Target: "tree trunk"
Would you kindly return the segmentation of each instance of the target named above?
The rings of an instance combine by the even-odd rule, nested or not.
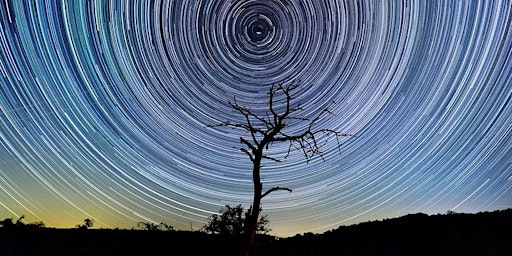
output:
[[[262,184],[260,178],[260,172],[262,155],[261,153],[256,155],[253,161],[253,177],[254,191],[253,204],[249,210],[248,223],[247,221],[248,226],[247,230],[246,252],[246,256],[251,256],[255,255],[255,250],[257,250],[255,242],[255,238],[259,216],[260,210],[261,201],[262,193]]]

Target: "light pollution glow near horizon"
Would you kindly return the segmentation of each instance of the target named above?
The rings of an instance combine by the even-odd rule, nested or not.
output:
[[[242,131],[206,126],[226,121],[243,122],[244,118],[227,103],[234,100],[264,115],[270,84],[301,80],[291,103],[303,106],[302,117],[313,118],[334,101],[331,114],[319,120],[317,126],[355,135],[341,138],[340,148],[332,137],[323,148],[324,158],[315,157],[308,163],[300,152],[294,151],[284,160],[289,144],[274,144],[269,154],[283,159],[283,163],[265,162],[261,174],[265,190],[275,186],[290,187],[294,192],[278,191],[263,199],[263,214],[268,214],[273,235],[289,236],[306,232],[322,233],[340,226],[416,213],[475,212],[505,209],[512,205],[512,1],[321,1],[285,0],[267,1],[21,1],[1,0],[0,5],[0,219],[25,215],[27,222],[43,221],[50,227],[72,227],[91,217],[98,228],[132,228],[139,222],[165,222],[181,230],[200,229],[208,217],[226,204],[250,206],[253,190],[250,159],[239,149]],[[304,126],[290,126],[288,132],[299,131]]]

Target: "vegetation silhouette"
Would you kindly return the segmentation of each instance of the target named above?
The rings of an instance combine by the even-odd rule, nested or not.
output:
[[[81,229],[87,229],[92,228],[94,224],[94,220],[89,218],[85,218],[87,219],[84,219],[83,224],[80,224],[76,225],[76,228]]]
[[[203,228],[206,232],[212,234],[217,234],[231,236],[242,236],[248,229],[244,227],[247,225],[247,214],[244,210],[241,204],[234,207],[227,205],[219,211],[219,214],[214,214],[209,217],[207,223]],[[260,234],[268,234],[271,230],[269,227],[269,223],[267,215],[262,215],[259,219],[257,226],[256,232]]]
[[[137,224],[137,228],[142,230],[153,231],[174,231],[174,227],[166,223],[162,222],[158,224],[147,222],[138,222]]]
[[[512,248],[512,209],[498,211],[473,214],[456,213],[452,212],[444,214],[430,215],[420,213],[407,215],[399,218],[367,222],[349,226],[344,226],[319,234],[307,233],[279,239],[269,235],[259,235],[260,255],[269,256],[357,255],[494,255],[510,255]],[[24,224],[23,218],[16,220],[8,218],[0,222],[0,255],[158,255],[216,255],[231,256],[240,255],[240,239],[236,236],[226,236],[195,231],[152,232],[147,230],[131,229],[89,229],[85,232],[78,228],[60,229],[36,225]]]
[[[0,228],[7,229],[22,228],[29,229],[40,228],[44,228],[45,226],[44,222],[40,221],[40,222],[27,223],[29,224],[24,223],[23,220],[26,216],[22,215],[16,220],[16,222],[13,221],[13,218],[7,218],[1,221],[0,222]]]
[[[315,129],[317,122],[326,115],[331,113],[330,106],[324,109],[316,116],[310,119],[306,118],[304,114],[300,114],[303,110],[299,103],[292,105],[292,91],[301,84],[292,82],[289,86],[282,83],[272,85],[268,91],[269,98],[267,104],[268,108],[265,114],[259,113],[246,106],[239,105],[236,100],[228,103],[245,118],[245,123],[236,123],[229,121],[214,125],[210,125],[207,127],[226,127],[247,132],[248,136],[239,138],[240,142],[244,146],[238,149],[247,155],[253,165],[252,171],[253,187],[253,202],[246,215],[245,231],[247,248],[246,255],[256,254],[258,249],[254,246],[262,199],[270,193],[281,190],[292,192],[291,188],[275,186],[264,192],[260,176],[263,159],[281,163],[281,160],[267,154],[270,147],[277,143],[289,143],[288,153],[284,158],[288,157],[293,148],[302,153],[308,162],[315,156],[323,157],[322,146],[326,145],[328,135],[334,135],[340,147],[338,138],[351,135],[325,128]],[[297,130],[290,127],[299,127],[304,128]]]

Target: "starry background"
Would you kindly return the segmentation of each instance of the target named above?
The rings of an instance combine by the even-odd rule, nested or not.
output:
[[[209,216],[227,204],[248,207],[252,200],[251,161],[237,148],[243,132],[209,125],[226,121],[243,122],[242,117],[227,102],[234,100],[260,114],[264,114],[270,84],[281,82],[302,81],[293,94],[293,104],[301,104],[303,117],[313,118],[333,101],[332,114],[318,121],[318,126],[356,135],[342,138],[340,148],[333,139],[324,146],[324,160],[318,157],[309,162],[297,151],[280,163],[266,162],[262,174],[264,189],[276,186],[290,187],[294,192],[276,192],[263,199],[263,210],[269,217],[273,235],[287,236],[305,232],[322,232],[343,225],[416,213],[474,212],[504,209],[512,206],[512,1],[333,1],[278,0],[274,1],[172,1],[21,1],[1,0],[0,8],[0,218],[25,215],[27,221],[43,221],[50,227],[72,227],[86,218],[93,218],[97,227],[133,228],[138,221],[168,223],[179,229],[199,229]],[[272,156],[282,157],[289,145],[274,144]],[[299,123],[288,131],[302,129]]]

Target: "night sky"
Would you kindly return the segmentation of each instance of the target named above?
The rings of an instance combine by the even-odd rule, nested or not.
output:
[[[364,221],[396,217],[410,213],[478,212],[512,208],[512,1],[319,1],[315,0],[235,1],[208,0],[198,1],[25,1],[1,0],[0,8],[0,219],[25,215],[27,222],[43,221],[51,227],[72,227],[89,217],[95,219],[95,227],[132,228],[139,222],[164,222],[182,230],[201,229],[208,217],[227,204],[248,207],[252,200],[251,161],[239,148],[243,131],[207,126],[227,121],[244,122],[243,117],[228,104],[233,100],[259,114],[265,114],[269,88],[274,83],[300,81],[292,102],[303,107],[302,117],[314,118],[333,101],[332,112],[317,122],[317,126],[355,135],[340,138],[341,146],[331,137],[323,147],[324,159],[315,156],[308,164],[301,152],[294,151],[284,160],[289,144],[274,144],[268,153],[283,160],[282,164],[266,160],[262,171],[264,190],[277,186],[292,188],[294,192],[278,191],[264,198],[262,206],[275,235],[287,236],[305,232],[320,232]],[[289,128],[290,133],[305,128],[299,123]]]

